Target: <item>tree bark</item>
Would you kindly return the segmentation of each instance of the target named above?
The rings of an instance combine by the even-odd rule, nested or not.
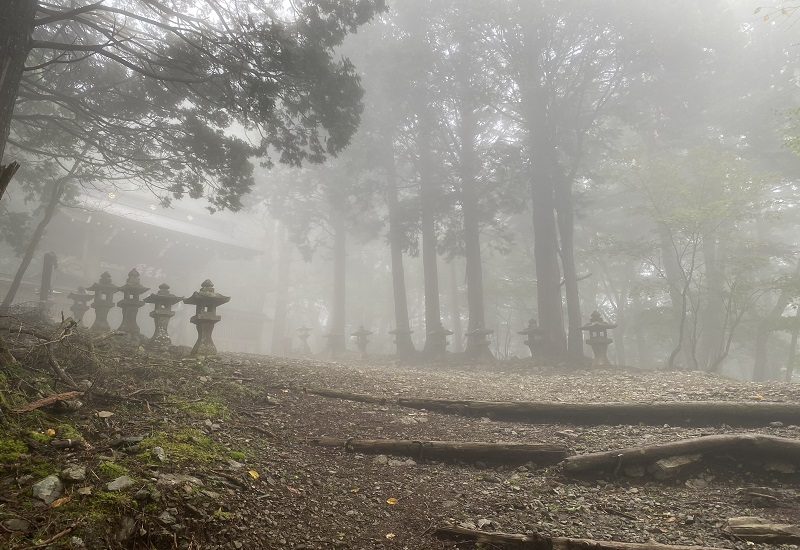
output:
[[[563,463],[563,471],[568,474],[579,474],[594,473],[600,470],[616,472],[622,467],[647,464],[665,458],[697,453],[701,453],[705,456],[728,455],[745,458],[752,458],[762,461],[779,457],[796,462],[800,457],[800,440],[773,436],[753,434],[734,434],[730,435],[710,435],[678,441],[574,456],[566,458]]]
[[[12,117],[26,60],[30,51],[36,11],[38,4],[38,0],[6,0],[3,8],[0,12],[0,161],[3,161],[5,146],[9,137]]]
[[[395,327],[397,331],[395,338],[397,356],[402,358],[412,356],[416,351],[411,336],[405,280],[404,275],[403,252],[403,242],[404,238],[400,216],[396,170],[393,144],[391,139],[387,139],[385,164],[387,173],[387,202],[389,213],[389,236],[394,305]]]
[[[565,446],[540,443],[501,443],[445,441],[423,441],[396,439],[378,439],[364,440],[323,437],[309,440],[314,444],[325,447],[339,447],[351,452],[370,454],[388,454],[406,456],[418,459],[482,461],[497,464],[522,464],[532,461],[538,465],[554,465],[566,458],[568,451]]]
[[[461,308],[459,296],[458,274],[455,260],[450,261],[450,273],[451,307],[453,323],[453,352],[458,353],[463,352],[463,328],[461,318]]]

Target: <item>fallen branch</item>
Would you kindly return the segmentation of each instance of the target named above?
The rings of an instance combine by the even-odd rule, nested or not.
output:
[[[83,395],[83,392],[75,391],[71,391],[52,395],[51,395],[29,403],[23,407],[11,409],[12,412],[19,413],[29,412],[54,403],[58,401],[63,401],[72,399]]]
[[[311,443],[319,446],[343,448],[348,451],[369,454],[387,454],[409,456],[420,459],[482,461],[496,463],[520,463],[533,462],[540,465],[551,465],[561,461],[569,454],[565,446],[540,443],[527,444],[517,443],[467,442],[451,441],[417,441],[398,439],[375,439],[371,440],[341,439],[323,437],[307,440]]]
[[[712,435],[671,442],[572,456],[563,460],[563,471],[568,474],[582,474],[601,470],[616,471],[632,466],[650,464],[661,459],[695,454],[708,455],[716,455],[721,454],[762,459],[784,458],[793,461],[800,461],[800,440],[767,435],[749,434],[733,434],[729,435]]]
[[[437,538],[451,540],[470,540],[496,546],[526,550],[719,550],[718,548],[695,546],[665,545],[652,542],[644,543],[632,543],[561,537],[549,537],[537,534],[531,535],[481,531],[456,527],[444,527],[436,530],[434,534]]]

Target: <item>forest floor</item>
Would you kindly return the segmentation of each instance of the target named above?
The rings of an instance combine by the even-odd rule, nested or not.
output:
[[[173,354],[147,354],[140,348],[115,345],[89,355],[75,342],[50,344],[51,352],[64,354],[59,364],[78,385],[92,383],[72,411],[62,402],[40,407],[34,400],[44,395],[69,391],[56,378],[41,349],[30,352],[3,374],[0,444],[0,548],[314,549],[318,548],[401,549],[488,548],[484,543],[446,541],[434,536],[437,528],[454,525],[473,530],[627,542],[743,548],[754,545],[725,535],[723,528],[730,517],[755,516],[777,523],[800,524],[800,477],[789,464],[772,470],[733,459],[710,461],[665,480],[614,472],[574,479],[559,466],[439,462],[417,457],[362,454],[314,445],[313,438],[441,440],[560,444],[573,455],[715,434],[753,433],[799,438],[800,427],[774,422],[748,429],[719,426],[641,425],[634,417],[625,425],[530,424],[405,408],[392,403],[399,397],[576,403],[714,401],[800,403],[800,386],[781,383],[747,383],[699,373],[641,371],[634,369],[579,370],[536,366],[524,359],[487,365],[450,364],[412,365],[381,358],[335,362],[226,354],[218,357],[195,359]],[[314,389],[330,389],[386,397],[386,403],[364,403],[313,395]],[[50,489],[39,482],[60,477]]]

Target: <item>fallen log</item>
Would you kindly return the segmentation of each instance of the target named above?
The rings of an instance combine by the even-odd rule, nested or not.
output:
[[[303,392],[308,394],[341,399],[357,402],[372,403],[384,405],[388,403],[396,403],[396,399],[392,399],[384,397],[374,396],[336,390],[322,389],[310,389],[304,388]]]
[[[747,541],[755,543],[778,544],[796,544],[800,543],[800,527],[792,524],[776,524],[762,518],[745,516],[741,517],[729,518],[723,531],[734,539]]]
[[[800,404],[767,402],[702,401],[698,402],[614,403],[593,403],[513,402],[402,397],[393,398],[326,389],[305,389],[310,394],[359,402],[386,405],[398,405],[403,407],[471,416],[538,424],[557,423],[592,425],[647,424],[651,425],[702,426],[725,424],[730,426],[753,427],[762,426],[778,421],[788,424],[800,424]]]
[[[549,537],[537,534],[530,535],[481,531],[456,527],[444,527],[436,530],[434,534],[437,538],[449,540],[470,540],[495,546],[523,550],[671,550],[721,550],[713,547],[668,545],[651,542],[645,543],[632,543],[563,537]]]
[[[561,462],[568,454],[568,450],[565,446],[540,443],[523,444],[519,443],[466,442],[452,441],[417,441],[398,439],[372,439],[368,440],[348,439],[340,439],[329,437],[309,439],[310,443],[321,446],[342,448],[350,452],[369,454],[387,454],[413,457],[417,459],[452,460],[478,461],[507,464],[512,463],[521,464],[532,462],[538,465],[552,465]]]
[[[632,447],[616,450],[585,454],[568,457],[563,461],[563,472],[569,474],[580,474],[605,470],[615,473],[624,468],[640,465],[648,465],[665,458],[700,454],[706,457],[723,454],[744,458],[769,459],[781,458],[793,462],[800,462],[800,440],[774,436],[754,434],[733,434],[729,435],[711,435],[664,443]]]
[[[763,426],[775,421],[780,421],[786,424],[800,424],[800,405],[784,403],[758,402],[723,402],[717,401],[637,403],[560,403],[538,402],[500,402],[407,398],[398,398],[397,403],[402,406],[413,408],[448,412],[467,415],[532,423],[562,423],[588,425],[608,425],[645,423],[652,425],[666,424],[696,426],[723,424],[734,426]]]

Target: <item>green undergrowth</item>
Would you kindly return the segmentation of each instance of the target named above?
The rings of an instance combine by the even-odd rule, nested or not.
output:
[[[184,428],[177,431],[156,431],[139,443],[139,447],[147,449],[138,455],[141,459],[152,462],[151,449],[155,447],[163,448],[169,462],[182,466],[192,465],[209,464],[222,460],[229,455],[229,450],[223,445],[211,439],[201,430],[194,428]]]
[[[231,414],[230,410],[226,404],[213,398],[208,398],[197,401],[187,401],[179,403],[178,408],[196,419],[219,419],[226,420],[230,418]]]

